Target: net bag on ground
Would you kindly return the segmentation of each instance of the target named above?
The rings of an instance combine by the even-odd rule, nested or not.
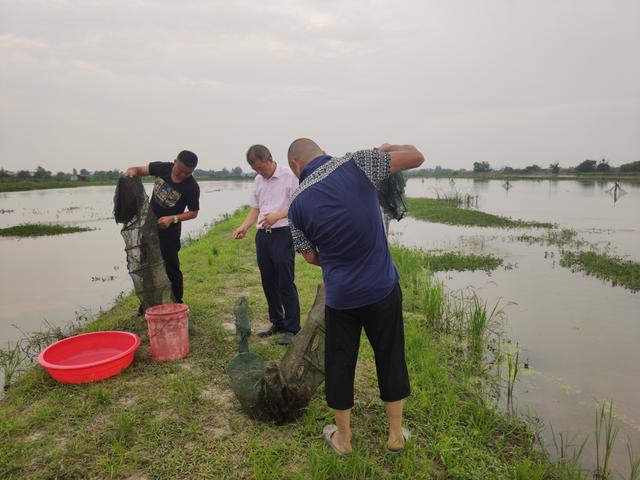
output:
[[[274,421],[280,423],[295,419],[308,404],[318,387],[324,380],[324,287],[319,286],[314,304],[301,331],[294,338],[280,363],[270,362],[266,365],[259,356],[248,351],[247,339],[250,333],[250,311],[244,296],[239,300],[235,307],[236,323],[236,330],[240,337],[240,352],[228,365],[227,370],[233,391],[244,409],[251,417],[262,420]]]

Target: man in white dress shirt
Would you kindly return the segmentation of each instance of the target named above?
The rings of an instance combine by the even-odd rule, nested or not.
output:
[[[300,329],[300,311],[298,294],[294,279],[295,253],[288,221],[288,210],[289,198],[298,186],[298,180],[289,168],[280,165],[273,161],[270,151],[264,145],[254,145],[247,151],[247,161],[256,174],[250,200],[250,210],[244,222],[234,232],[234,238],[240,239],[244,238],[249,228],[257,222],[256,245],[257,261],[261,275],[262,285],[267,302],[271,327],[267,330],[257,334],[263,338],[279,333],[283,333],[275,342],[282,345],[290,344],[292,338]]]

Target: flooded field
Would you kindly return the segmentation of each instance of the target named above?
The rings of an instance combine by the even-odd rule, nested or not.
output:
[[[91,227],[94,231],[57,236],[29,238],[0,238],[0,260],[3,272],[2,287],[2,301],[0,305],[0,344],[21,337],[21,331],[30,332],[42,328],[47,322],[58,326],[75,318],[77,312],[82,315],[93,315],[101,308],[108,308],[120,292],[129,292],[132,288],[131,279],[127,271],[123,240],[120,234],[120,227],[113,220],[113,186],[51,190],[43,190],[0,194],[0,228],[23,223],[59,223]],[[201,210],[198,218],[183,223],[182,240],[208,227],[215,219],[247,203],[252,182],[211,182],[201,182]],[[147,193],[151,193],[151,185],[146,185]]]
[[[528,369],[521,368],[515,391],[518,412],[540,417],[547,426],[542,435],[554,453],[549,424],[557,432],[569,432],[581,441],[587,434],[591,436],[583,457],[585,465],[592,465],[596,407],[600,401],[613,401],[614,411],[621,427],[614,463],[620,471],[628,471],[628,461],[624,445],[628,436],[637,451],[640,446],[640,294],[560,266],[560,247],[522,242],[516,238],[523,234],[539,236],[545,233],[537,229],[530,230],[463,227],[429,223],[408,218],[391,226],[391,234],[403,244],[430,250],[453,250],[479,254],[492,254],[504,259],[504,266],[489,274],[482,272],[443,272],[436,274],[451,291],[472,288],[492,307],[497,301],[507,316],[502,326],[506,336],[519,345],[521,360],[529,365]],[[526,220],[557,223],[559,227],[575,229],[580,238],[594,247],[622,257],[640,262],[640,185],[622,184],[627,193],[615,201],[609,191],[611,183],[524,181],[513,182],[507,191],[502,181],[456,180],[454,184],[445,179],[413,180],[408,183],[407,194],[414,197],[435,197],[453,191],[478,195],[478,208],[486,212]]]
[[[542,236],[540,230],[463,227],[428,223],[409,218],[391,224],[391,238],[403,244],[425,249],[496,255],[505,261],[495,272],[442,272],[437,274],[450,291],[472,288],[491,306],[498,302],[506,316],[500,328],[521,349],[521,360],[530,367],[521,371],[516,387],[517,411],[539,417],[555,430],[593,438],[595,410],[598,402],[611,400],[621,428],[618,448],[614,455],[614,466],[625,472],[627,461],[623,444],[628,436],[637,451],[640,445],[640,294],[560,266],[560,246],[524,242],[516,238],[523,234]],[[0,194],[0,228],[26,222],[48,222],[95,228],[88,232],[52,237],[26,238],[0,238],[0,259],[3,268],[2,299],[0,306],[0,342],[5,343],[44,326],[45,322],[61,325],[75,318],[76,312],[92,314],[111,305],[117,294],[131,290],[131,281],[126,270],[123,241],[112,217],[113,187],[90,187],[82,188]],[[411,179],[406,189],[410,197],[438,197],[454,191],[477,196],[479,210],[524,220],[558,223],[561,228],[572,228],[585,243],[617,256],[640,261],[640,184],[621,184],[627,194],[615,197],[609,192],[612,183],[565,181],[513,181],[507,189],[502,181]],[[214,219],[247,203],[251,182],[201,182],[201,212],[198,219],[184,223],[183,238],[208,226]],[[591,448],[587,447],[583,461],[592,465]],[[551,446],[548,427],[542,435]]]

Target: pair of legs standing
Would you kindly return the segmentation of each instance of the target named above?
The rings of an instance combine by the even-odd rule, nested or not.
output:
[[[180,239],[181,233],[181,224],[177,223],[164,230],[158,230],[160,249],[165,265],[167,276],[171,284],[173,296],[176,303],[182,303],[183,297],[183,275],[180,269],[180,264],[178,254],[181,247],[181,243]]]
[[[337,429],[331,440],[339,452],[347,453],[351,452],[351,438],[350,419],[353,403],[355,370],[359,348],[361,332],[363,327],[374,352],[380,397],[385,403],[389,428],[388,448],[393,451],[404,447],[404,439],[402,425],[403,399],[410,395],[409,380],[404,351],[404,333],[402,311],[402,295],[400,286],[396,285],[392,291],[380,302],[355,309],[343,310],[334,309],[328,306],[325,309],[326,330],[325,347],[325,393],[328,406],[334,409]]]
[[[272,330],[295,335],[300,329],[300,310],[298,293],[295,283],[295,253],[291,233],[288,226],[267,231],[261,228],[257,231],[255,239],[256,245],[257,261],[261,276],[262,286],[268,305],[269,318],[272,324]]]

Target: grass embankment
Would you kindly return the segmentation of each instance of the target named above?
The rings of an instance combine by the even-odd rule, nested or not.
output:
[[[524,228],[528,227],[545,228],[554,228],[553,224],[545,222],[541,222],[517,220],[505,217],[490,214],[472,209],[464,208],[460,208],[457,202],[447,199],[413,198],[407,198],[406,201],[408,213],[412,217],[430,222],[456,225],[507,228]]]
[[[573,271],[582,271],[589,275],[611,282],[613,286],[620,285],[634,292],[640,291],[640,263],[635,261],[627,260],[606,254],[592,251],[580,251],[576,252],[564,251],[561,258],[560,263],[563,266],[569,268]]]
[[[53,224],[31,224],[27,223],[5,228],[0,228],[0,236],[9,237],[24,237],[47,236],[59,235],[71,233],[76,233],[94,230],[92,228],[84,227],[76,227]]]
[[[373,356],[364,335],[356,379],[356,401],[353,414],[354,454],[341,460],[321,441],[322,426],[333,421],[320,390],[298,422],[282,426],[254,421],[242,413],[231,391],[225,369],[237,349],[237,340],[223,325],[233,322],[233,305],[241,295],[246,295],[256,319],[264,319],[266,307],[255,262],[254,241],[232,241],[231,233],[247,214],[241,210],[180,252],[186,285],[185,301],[190,305],[193,334],[190,340],[191,354],[184,360],[166,363],[152,363],[144,319],[134,316],[138,301],[131,296],[119,300],[111,310],[103,313],[83,330],[127,329],[143,336],[143,343],[131,367],[116,377],[95,384],[73,385],[54,383],[39,366],[26,372],[0,403],[0,478],[146,478],[150,479],[219,478],[297,479],[320,478],[379,478],[532,479],[580,478],[572,468],[553,465],[532,447],[535,438],[520,420],[494,410],[477,380],[485,375],[488,367],[481,360],[489,316],[476,299],[472,304],[450,303],[441,284],[434,283],[424,267],[423,253],[394,246],[393,254],[401,271],[405,301],[407,358],[413,392],[406,405],[406,422],[415,437],[400,457],[385,456],[386,429],[384,408],[378,397]],[[296,267],[302,312],[309,311],[321,273],[298,257]],[[284,349],[254,336],[250,348],[267,359],[279,359]],[[254,331],[266,325],[256,321]]]

